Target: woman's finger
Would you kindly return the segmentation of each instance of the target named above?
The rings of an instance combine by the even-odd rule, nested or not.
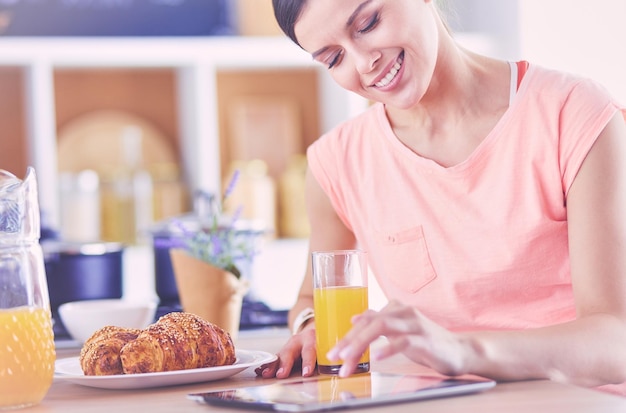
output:
[[[421,334],[423,331],[422,318],[414,309],[396,302],[391,302],[379,312],[368,311],[355,318],[353,327],[346,335],[328,354],[329,359],[342,362],[342,368],[339,375],[345,376],[351,374],[356,368],[363,353],[368,350],[370,344],[381,336],[394,337],[405,337],[409,334]],[[376,357],[383,358],[404,351],[407,345],[405,340],[399,340],[395,346],[389,346],[383,350],[376,353]]]
[[[317,361],[317,356],[315,338],[315,329],[309,329],[305,330],[301,333],[302,337],[302,350],[301,354],[302,358],[302,376],[307,377],[312,376],[315,372],[316,365]]]
[[[255,369],[255,373],[259,376],[265,378],[284,378],[289,377],[293,369],[300,364],[302,355],[301,354],[304,348],[303,343],[307,340],[303,340],[303,336],[302,333],[290,338],[282,349],[277,354],[277,360],[273,362],[265,364]]]

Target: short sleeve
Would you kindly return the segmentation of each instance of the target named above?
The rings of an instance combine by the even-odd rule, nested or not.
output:
[[[591,80],[581,80],[572,88],[561,109],[559,125],[559,156],[563,190],[567,194],[586,156],[602,131],[611,119],[620,108],[605,88]]]

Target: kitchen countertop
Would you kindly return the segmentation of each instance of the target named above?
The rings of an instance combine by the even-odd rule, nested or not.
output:
[[[470,412],[477,411],[482,413],[497,412],[518,413],[522,412],[543,413],[597,413],[626,412],[626,399],[589,389],[543,380],[509,383],[500,383],[494,388],[478,394],[397,404],[392,407],[398,413],[418,411],[443,413]],[[253,366],[229,378],[205,383],[135,390],[111,390],[87,387],[55,378],[47,395],[39,405],[25,410],[30,413],[49,412],[104,412],[139,410],[153,413],[174,412],[237,411],[232,409],[218,408],[202,405],[187,398],[189,393],[268,384],[277,380],[256,378]],[[284,327],[258,330],[242,331],[236,343],[237,348],[270,352],[274,353],[283,345],[290,333]],[[408,361],[402,356],[396,356],[386,360],[372,363],[372,371],[407,373],[429,373],[428,369]],[[69,346],[57,348],[57,358],[74,357],[79,353],[79,346]],[[390,406],[379,406],[361,410],[373,413],[389,411]]]

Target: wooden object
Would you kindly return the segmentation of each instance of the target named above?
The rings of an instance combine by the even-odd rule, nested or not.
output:
[[[236,160],[237,152],[241,142],[256,140],[253,150],[248,149],[246,155],[252,159],[257,158],[263,159],[257,151],[277,151],[285,155],[286,151],[278,145],[285,144],[289,148],[298,148],[302,151],[320,135],[320,113],[318,91],[318,76],[314,69],[281,70],[277,69],[269,71],[260,70],[253,72],[241,70],[220,71],[217,75],[219,116],[221,169],[221,176],[227,176],[231,161]],[[276,127],[285,135],[279,136],[267,132],[243,136],[241,126],[233,130],[233,120],[252,115],[259,102],[266,102],[272,106],[268,110],[272,117],[257,128],[259,132],[265,128]],[[274,163],[277,158],[271,155],[268,165],[271,177],[276,181],[289,159],[280,159],[279,164]],[[274,171],[280,171],[277,176]],[[288,139],[293,142],[285,143]],[[230,113],[233,109],[237,113]],[[246,126],[248,131],[252,127]]]
[[[275,180],[282,174],[290,158],[294,155],[302,152],[303,143],[300,129],[301,123],[298,103],[292,98],[284,97],[242,96],[234,98],[228,108],[229,124],[231,136],[230,143],[230,160],[235,161],[251,161],[257,159],[262,159],[267,163],[269,175]]]
[[[272,4],[272,0],[237,0],[237,24],[239,34],[245,36],[273,36],[282,35],[282,32],[278,25],[274,16]]]
[[[100,173],[107,173],[117,168],[126,167],[122,138],[126,128],[130,127],[137,128],[141,135],[141,156],[140,163],[146,168],[150,165],[162,163],[176,163],[177,159],[171,141],[158,129],[150,122],[129,112],[117,110],[97,110],[76,117],[59,130],[58,137],[58,163],[60,171],[77,172],[86,169],[93,169]]]
[[[361,410],[370,413],[385,413],[392,411],[399,413],[420,412],[455,413],[479,412],[484,413],[564,413],[614,413],[626,411],[626,399],[572,385],[544,380],[532,380],[519,382],[500,383],[494,388],[484,393],[471,395],[378,406]],[[46,397],[40,405],[27,409],[27,413],[74,412],[109,413],[113,411],[143,410],[152,413],[163,413],[177,411],[204,413],[211,411],[250,412],[243,409],[210,409],[206,406],[187,399],[189,393],[216,391],[247,386],[265,385],[286,380],[257,378],[253,367],[228,379],[188,385],[140,390],[105,390],[81,386],[56,378]],[[239,336],[237,348],[264,351],[275,354],[285,345],[290,335],[288,329],[268,329],[248,332]],[[412,362],[402,355],[398,354],[372,363],[372,371],[420,374],[435,374],[430,370]],[[57,358],[76,356],[79,349],[69,349],[58,346]],[[297,371],[288,380],[304,380]]]
[[[89,69],[55,69],[54,74],[56,117],[58,131],[62,130],[67,123],[84,114],[99,110],[117,110],[129,113],[144,119],[160,131],[170,142],[170,146],[175,149],[179,148],[176,81],[175,71],[171,69],[142,68],[106,69],[87,68]]]
[[[0,169],[8,170],[17,176],[22,176],[26,173],[26,169],[28,165],[28,147],[26,137],[24,108],[25,104],[22,89],[24,81],[23,73],[21,69],[16,67],[0,67]]]

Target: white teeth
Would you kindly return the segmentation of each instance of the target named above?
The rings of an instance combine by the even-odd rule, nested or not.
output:
[[[395,64],[394,65],[390,70],[385,77],[374,85],[378,87],[382,87],[386,86],[394,79],[402,65],[403,59],[403,57],[399,57]]]

